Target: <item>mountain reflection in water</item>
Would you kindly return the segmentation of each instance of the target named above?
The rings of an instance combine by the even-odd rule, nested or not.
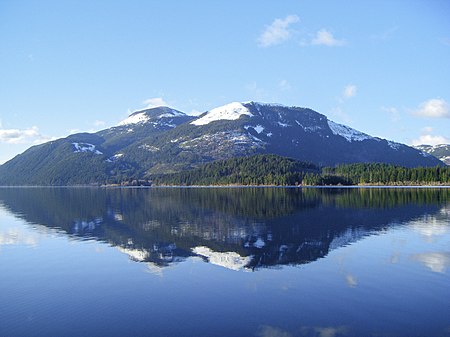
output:
[[[43,225],[78,239],[95,239],[115,246],[135,261],[149,263],[154,267],[162,268],[182,261],[191,256],[200,256],[206,261],[235,270],[305,264],[326,256],[332,250],[356,241],[362,237],[384,231],[389,227],[412,221],[426,215],[440,216],[450,200],[450,191],[446,189],[414,189],[358,188],[353,189],[245,188],[172,188],[126,189],[68,188],[0,188],[0,204],[14,214],[29,223]]]

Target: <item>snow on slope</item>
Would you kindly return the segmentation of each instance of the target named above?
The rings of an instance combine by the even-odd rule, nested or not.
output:
[[[450,144],[439,144],[437,145],[418,145],[413,147],[417,149],[418,149],[424,157],[427,157],[432,156],[436,157],[447,165],[450,165],[450,156],[448,155],[450,152]]]
[[[197,126],[209,124],[214,121],[221,120],[235,120],[239,119],[241,115],[253,116],[247,108],[242,104],[238,102],[235,102],[210,110],[206,115],[190,123]]]
[[[159,115],[159,118],[165,118],[180,117],[185,116],[185,114],[181,112],[168,108],[166,110],[170,109],[169,110],[169,111],[163,114]]]
[[[150,119],[149,118],[145,113],[146,112],[141,112],[139,113],[134,113],[124,120],[118,123],[118,126],[141,123],[146,122]]]
[[[95,149],[95,145],[87,143],[79,143],[75,142],[71,144],[74,145],[75,148],[74,153],[87,152],[91,152],[99,155],[104,154],[100,151]]]
[[[122,126],[141,123],[146,123],[152,118],[147,114],[149,110],[146,110],[138,111],[133,113],[129,117],[122,121],[117,124],[117,126]],[[163,106],[155,108],[150,109],[150,110],[155,109],[161,110],[162,113],[156,118],[160,118],[159,119],[163,118],[167,118],[182,117],[187,115],[185,113],[166,107]],[[158,121],[152,123],[155,128],[157,124],[171,127],[175,127],[175,125],[168,123],[162,122],[158,120]]]
[[[388,145],[393,149],[396,150],[401,149],[399,148],[403,145],[400,143],[395,142],[391,141],[388,141]]]
[[[264,127],[263,126],[258,124],[259,125],[253,126],[248,125],[244,126],[244,129],[248,130],[249,128],[253,128],[258,134],[262,133],[264,131]]]
[[[328,120],[328,124],[333,134],[340,136],[344,138],[349,142],[356,141],[362,141],[368,139],[375,139],[375,138],[356,130],[344,125],[336,123],[332,121]]]

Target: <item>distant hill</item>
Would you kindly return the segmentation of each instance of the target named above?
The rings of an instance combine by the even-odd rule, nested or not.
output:
[[[135,112],[116,126],[93,134],[80,133],[33,147],[0,166],[0,185],[70,185],[115,183],[131,179],[148,179],[156,174],[174,173],[197,168],[209,162],[259,154],[273,154],[321,166],[331,166],[344,163],[368,163],[377,162],[410,167],[444,165],[438,159],[424,152],[402,144],[371,136],[330,120],[325,116],[310,109],[252,102],[244,103],[235,102],[210,110],[197,118],[167,107],[159,107]]]
[[[421,145],[415,146],[415,148],[425,153],[427,153],[437,158],[443,162],[448,165],[450,165],[450,144],[441,144],[433,146],[429,145]]]

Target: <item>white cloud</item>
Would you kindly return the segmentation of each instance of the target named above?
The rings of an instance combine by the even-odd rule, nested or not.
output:
[[[417,116],[433,118],[450,118],[450,106],[445,100],[437,98],[433,98],[435,99],[430,99],[420,104],[419,108],[413,112]]]
[[[258,39],[258,45],[261,47],[267,47],[279,44],[286,41],[290,39],[292,35],[292,30],[288,27],[294,23],[299,22],[299,17],[295,15],[289,15],[282,19],[278,18],[273,21],[270,25],[266,27],[264,31]]]
[[[341,107],[338,106],[331,109],[331,113],[337,120],[337,121],[342,123],[349,124],[353,123],[353,121],[349,114],[344,111],[343,110]]]
[[[397,108],[393,107],[382,107],[381,109],[386,112],[390,114],[392,123],[393,122],[397,122],[401,120],[401,117],[399,112]]]
[[[415,139],[411,142],[413,146],[422,145],[430,145],[434,146],[435,145],[446,144],[450,144],[450,139],[446,138],[447,137],[437,135],[425,134],[426,135],[421,135],[419,138]]]
[[[437,135],[433,135],[433,128],[429,126],[427,127],[422,128],[421,132],[421,136],[416,139],[412,140],[411,144],[414,146],[421,145],[431,145],[450,144],[450,139],[443,136]]]
[[[252,99],[259,101],[266,101],[267,99],[267,91],[263,88],[259,87],[256,82],[254,82],[247,84],[245,87],[246,90],[250,92],[250,97],[252,97]]]
[[[287,80],[284,79],[280,81],[278,85],[280,89],[280,90],[285,91],[287,91],[291,89],[291,85],[290,84]]]
[[[370,37],[373,39],[382,41],[386,41],[391,39],[399,28],[398,26],[394,26],[382,32],[377,34],[374,34]]]
[[[350,98],[356,95],[357,87],[354,85],[350,84],[346,86],[345,87],[343,91],[343,97],[346,98]]]
[[[94,122],[94,126],[99,127],[104,126],[105,124],[105,122],[100,120],[95,120]]]
[[[334,37],[332,33],[325,29],[320,29],[316,34],[311,43],[314,45],[335,46],[341,46],[345,45],[346,42],[343,40],[339,40],[335,38]]]
[[[168,105],[164,100],[164,99],[160,97],[155,97],[157,98],[150,98],[142,102],[145,106],[145,109],[148,109],[156,107],[164,106],[168,106]]]
[[[192,110],[188,113],[187,114],[191,116],[199,116],[204,112],[199,111],[195,109]]]
[[[81,129],[75,128],[76,129],[71,129],[68,131],[69,135],[79,133],[81,132]]]
[[[0,143],[17,144],[23,144],[27,143],[32,144],[37,144],[45,142],[51,140],[51,137],[45,136],[39,133],[39,130],[37,126],[32,126],[31,128],[23,129],[0,129]]]
[[[42,135],[39,136],[39,137],[34,140],[33,140],[32,144],[35,145],[41,144],[44,143],[58,139],[58,137]]]

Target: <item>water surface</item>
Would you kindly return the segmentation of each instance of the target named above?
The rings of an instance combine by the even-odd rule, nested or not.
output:
[[[37,188],[0,188],[0,336],[352,336],[450,336],[450,191],[446,189],[287,189],[281,188],[155,189]]]

